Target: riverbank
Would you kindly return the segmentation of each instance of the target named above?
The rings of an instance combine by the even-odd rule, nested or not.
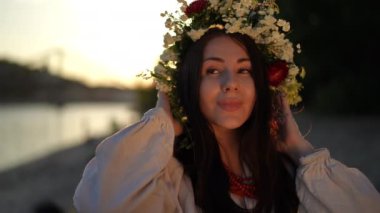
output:
[[[72,198],[75,188],[79,181],[85,166],[94,154],[96,146],[101,139],[96,140],[92,140],[85,144],[58,152],[41,159],[0,174],[0,210],[7,213],[32,212],[40,204],[53,204],[64,212],[71,213],[75,211],[72,205]],[[319,115],[312,115],[305,114],[296,117],[303,132],[305,132],[310,129],[310,134],[306,137],[317,147],[325,147],[329,148],[332,156],[349,166],[358,168],[366,175],[380,191],[380,169],[377,162],[380,162],[380,131],[378,131],[380,124],[380,116],[343,117]]]
[[[380,167],[378,163],[380,160],[380,115],[352,116],[322,115],[312,114],[314,115],[300,113],[302,114],[296,117],[298,121],[301,131],[305,133],[310,132],[306,138],[313,144],[315,148],[320,148],[325,147],[329,149],[332,157],[340,161],[348,166],[357,168],[367,176],[380,192]]]
[[[72,198],[75,188],[79,181],[85,166],[94,154],[95,148],[100,139],[96,140],[91,140],[82,145],[57,152],[43,158],[13,169],[0,173],[0,208],[1,212],[14,213],[28,213],[37,212],[37,208],[49,208],[48,212],[52,213],[65,212],[70,213],[75,211],[72,204]]]

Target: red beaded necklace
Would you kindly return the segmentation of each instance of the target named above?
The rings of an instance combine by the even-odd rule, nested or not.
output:
[[[227,172],[229,179],[230,189],[229,187],[230,192],[239,196],[251,198],[255,199],[256,197],[254,193],[255,189],[255,185],[254,180],[252,177],[241,177],[232,172],[225,164],[224,166]]]

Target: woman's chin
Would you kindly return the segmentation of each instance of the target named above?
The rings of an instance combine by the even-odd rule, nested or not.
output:
[[[239,128],[240,127],[244,124],[245,120],[241,119],[233,119],[229,118],[231,119],[223,119],[223,121],[217,122],[215,124],[218,128],[228,130],[234,130]]]

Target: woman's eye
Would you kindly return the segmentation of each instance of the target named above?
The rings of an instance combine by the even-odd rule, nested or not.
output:
[[[241,69],[240,70],[239,68],[238,73],[247,74],[251,73],[251,69],[243,68]]]
[[[221,72],[217,69],[209,68],[211,69],[207,69],[206,72],[206,74],[218,74]]]

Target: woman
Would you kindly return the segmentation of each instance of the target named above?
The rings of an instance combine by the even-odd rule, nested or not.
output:
[[[287,89],[291,81],[279,80],[268,74],[274,67],[281,67],[276,62],[271,65],[256,34],[256,40],[246,33],[238,32],[229,32],[231,21],[227,20],[223,25],[213,25],[209,24],[207,30],[197,29],[202,34],[194,40],[190,30],[182,29],[167,25],[183,36],[179,40],[165,43],[176,57],[162,57],[160,65],[153,74],[161,90],[156,107],[145,114],[141,121],[120,131],[107,139],[98,146],[95,157],[88,164],[74,197],[74,204],[79,212],[296,212],[380,212],[380,196],[365,176],[357,170],[349,168],[330,158],[327,149],[315,150],[301,135],[291,113],[287,102],[293,94]],[[237,6],[217,1],[198,1],[187,7],[186,15],[190,17],[197,11],[190,26],[194,28],[198,21],[204,22],[202,15],[209,12],[204,10],[218,6],[218,12],[225,14],[223,6]],[[290,58],[285,65],[292,66]],[[220,20],[217,18],[213,21],[220,24]],[[264,4],[258,8],[265,7],[272,7]],[[280,58],[275,55],[270,57],[275,59]],[[298,169],[294,175],[295,165]],[[169,56],[167,51],[163,56]]]
[[[191,151],[180,149],[176,153],[176,157],[185,163],[195,159],[189,166],[195,166],[195,171],[190,170],[195,188],[197,203],[207,209],[213,209],[217,207],[225,210],[229,206],[227,201],[220,204],[221,199],[228,201],[228,172],[241,176],[245,176],[243,169],[244,167],[253,174],[255,182],[262,182],[256,186],[255,194],[260,198],[259,209],[274,205],[281,209],[288,208],[293,204],[295,210],[298,203],[293,179],[286,170],[284,165],[281,161],[282,157],[275,149],[282,149],[288,152],[293,159],[299,159],[294,154],[305,154],[312,151],[312,147],[299,133],[293,119],[288,122],[288,144],[293,147],[284,146],[276,148],[274,143],[270,142],[270,132],[267,124],[270,117],[271,101],[268,83],[265,73],[263,58],[253,41],[247,36],[239,34],[226,34],[220,30],[211,30],[188,50],[179,71],[180,98],[188,115],[191,127],[194,146]],[[242,206],[253,206],[253,196],[241,196],[244,191],[237,191],[240,196],[231,195],[234,200]],[[190,156],[186,158],[186,153],[193,152]],[[286,193],[285,199],[279,193]],[[224,176],[225,182],[219,180]],[[224,185],[225,191],[219,189]]]

